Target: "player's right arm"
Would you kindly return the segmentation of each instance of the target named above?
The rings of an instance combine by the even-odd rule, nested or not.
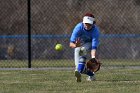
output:
[[[80,39],[81,38],[77,38],[77,40],[76,40],[74,44],[74,42],[70,42],[70,45],[68,45],[72,48],[80,47],[81,46]]]
[[[79,33],[81,28],[79,23],[78,26],[77,24],[73,30],[72,34],[70,38],[70,42],[69,46],[72,48],[80,47],[80,42]]]
[[[76,48],[76,44],[72,42],[70,42],[69,46],[72,48]]]

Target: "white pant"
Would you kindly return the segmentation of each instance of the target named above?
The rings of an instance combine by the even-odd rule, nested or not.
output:
[[[80,47],[75,48],[74,54],[75,66],[76,67],[75,70],[79,69],[78,68],[78,65],[80,56],[84,56],[87,57],[87,55],[90,51],[91,49],[91,45],[92,47],[91,43],[86,43],[84,44]]]

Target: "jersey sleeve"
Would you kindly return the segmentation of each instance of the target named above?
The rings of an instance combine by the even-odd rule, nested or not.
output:
[[[74,28],[70,38],[70,42],[73,42],[74,43],[79,36],[79,33],[81,28],[79,24],[74,27],[76,28]]]

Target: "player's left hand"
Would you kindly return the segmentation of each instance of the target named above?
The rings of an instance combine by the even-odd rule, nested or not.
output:
[[[91,58],[90,60],[86,62],[86,68],[91,71],[94,72],[96,72],[100,70],[101,63],[95,58]]]

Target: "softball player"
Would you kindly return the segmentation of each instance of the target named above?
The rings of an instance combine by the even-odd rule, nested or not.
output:
[[[100,32],[98,27],[95,23],[95,18],[93,14],[89,13],[85,14],[83,18],[83,22],[78,23],[73,30],[73,31],[70,38],[70,45],[68,45],[72,48],[74,48],[74,52],[75,66],[75,75],[77,82],[81,82],[81,74],[87,74],[88,76],[87,80],[90,81],[96,80],[95,79],[95,73],[89,71],[85,71],[85,64],[87,57],[87,55],[90,51],[91,55],[91,58],[95,59],[95,56],[97,48],[99,44],[99,38]]]

